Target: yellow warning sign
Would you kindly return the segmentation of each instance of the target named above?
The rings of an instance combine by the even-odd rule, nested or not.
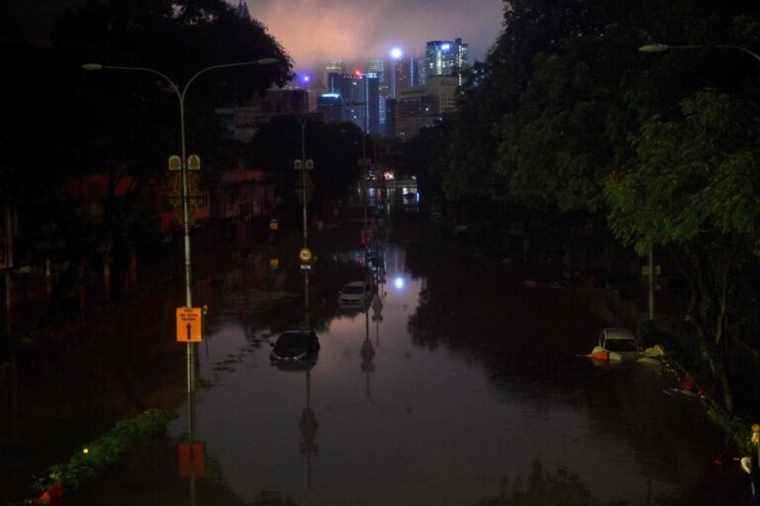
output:
[[[201,319],[202,309],[198,307],[191,308],[185,307],[178,307],[176,310],[177,334],[177,342],[202,342],[202,332]]]
[[[312,255],[311,251],[307,248],[302,248],[299,252],[299,259],[300,259],[302,263],[308,263],[312,260]]]

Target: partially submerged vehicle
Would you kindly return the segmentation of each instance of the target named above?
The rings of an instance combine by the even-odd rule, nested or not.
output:
[[[273,349],[270,355],[270,361],[273,365],[289,367],[307,367],[315,365],[320,346],[319,341],[315,332],[311,330],[300,329],[286,331],[281,334],[273,345]]]
[[[592,351],[590,357],[596,360],[613,362],[634,361],[641,357],[641,347],[633,332],[630,329],[613,327],[611,328],[603,328],[600,333],[597,344]]]
[[[355,281],[347,284],[339,291],[338,298],[338,302],[340,306],[365,307],[371,299],[372,295],[372,287],[367,281]]]

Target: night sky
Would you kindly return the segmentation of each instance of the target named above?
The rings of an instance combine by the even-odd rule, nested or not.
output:
[[[471,60],[482,59],[501,29],[503,0],[247,0],[251,15],[266,25],[271,33],[293,58],[296,68],[308,68],[329,60],[362,61],[372,57],[386,56],[391,47],[398,46],[412,53],[421,53],[427,40],[461,38],[470,44]],[[81,4],[84,0],[38,0],[34,2],[9,2],[11,10],[29,39],[44,44],[54,20],[69,6]],[[237,6],[239,0],[227,0],[231,4]]]
[[[386,56],[390,48],[397,45],[412,53],[421,53],[427,40],[462,38],[470,44],[471,59],[482,59],[501,29],[503,0],[247,0],[251,15],[266,25],[294,59],[297,68],[309,67],[330,60],[363,61],[370,57]]]

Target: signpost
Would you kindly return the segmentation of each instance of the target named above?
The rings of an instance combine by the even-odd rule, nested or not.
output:
[[[177,342],[194,343],[203,341],[201,321],[202,315],[202,308],[198,307],[191,308],[185,307],[179,307],[176,309],[177,337]]]
[[[299,250],[299,260],[301,264],[300,269],[306,271],[311,270],[311,265],[313,258],[311,251],[305,247]]]
[[[201,163],[200,157],[195,154],[191,154],[193,155],[188,156],[187,162],[188,166],[188,170],[197,171],[201,170],[200,169]]]
[[[168,162],[168,167],[169,171],[176,172],[174,171],[178,172],[181,171],[181,157],[177,155],[173,155],[169,157]]]
[[[202,478],[205,473],[205,445],[201,442],[185,442],[177,444],[178,460],[178,468],[180,477],[185,478],[195,477]]]

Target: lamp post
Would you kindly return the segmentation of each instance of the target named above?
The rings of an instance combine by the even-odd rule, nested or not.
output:
[[[747,48],[740,46],[728,44],[700,45],[676,45],[660,43],[653,43],[640,46],[639,51],[643,53],[659,53],[668,51],[672,49],[679,50],[679,49],[688,50],[704,49],[713,47],[721,49],[736,50],[744,53],[759,61],[760,61],[760,55]]]
[[[190,77],[182,89],[170,78],[165,74],[152,68],[114,65],[104,65],[97,63],[82,64],[82,68],[87,71],[107,70],[145,72],[159,76],[168,84],[178,99],[180,126],[181,150],[181,195],[183,219],[184,245],[185,297],[186,308],[192,308],[192,294],[190,228],[190,217],[187,173],[188,169],[186,143],[185,110],[185,104],[187,92],[191,84],[201,75],[210,71],[238,67],[256,65],[265,65],[279,62],[274,58],[262,58],[256,60],[209,66],[200,70]],[[193,371],[192,342],[187,342],[187,391],[189,396],[193,389],[192,375]]]

